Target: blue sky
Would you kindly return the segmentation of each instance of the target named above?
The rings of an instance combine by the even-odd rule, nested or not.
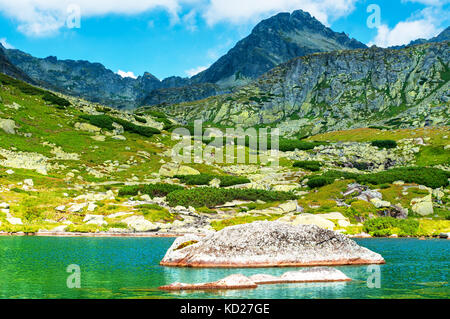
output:
[[[235,45],[237,41],[249,34],[251,30],[261,19],[269,17],[276,13],[302,9],[309,12],[324,24],[339,32],[343,31],[362,42],[385,47],[392,45],[404,44],[419,37],[430,38],[449,25],[449,14],[450,0],[367,0],[166,0],[46,0],[0,0],[0,41],[8,47],[16,48],[38,57],[56,56],[60,59],[86,60],[101,63],[115,72],[122,71],[137,76],[147,71],[161,79],[174,75],[185,77],[206,68]],[[380,10],[379,24],[371,28],[365,22],[374,11],[366,12],[370,4],[376,4]],[[76,11],[80,10],[80,28],[68,28],[68,20],[76,23]]]

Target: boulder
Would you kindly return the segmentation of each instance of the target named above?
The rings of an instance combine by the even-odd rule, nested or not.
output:
[[[297,212],[297,202],[296,200],[292,200],[285,203],[280,204],[278,207],[284,211],[286,213],[293,212]]]
[[[22,219],[13,217],[9,217],[5,219],[11,224],[14,225],[23,225]]]
[[[104,216],[102,215],[95,215],[87,214],[83,220],[86,224],[92,224],[102,226],[100,225],[105,225],[108,223],[104,220]]]
[[[88,123],[81,123],[77,122],[76,124],[75,122],[75,129],[92,133],[99,133],[101,130],[102,129],[98,127]]]
[[[70,207],[69,207],[68,211],[72,213],[77,213],[83,211],[83,209],[89,204],[85,203],[81,203],[79,204],[74,204]]]
[[[411,200],[412,211],[422,216],[425,216],[433,214],[434,210],[433,212],[432,195],[430,194],[422,198],[415,198]]]
[[[215,282],[205,283],[191,284],[179,283],[177,282],[170,285],[158,287],[163,290],[175,291],[180,290],[197,290],[220,289],[244,289],[257,288],[257,284],[252,281],[247,277],[243,275],[239,274],[234,274],[222,279]]]
[[[122,220],[122,222],[126,223],[130,229],[134,231],[135,232],[148,232],[155,231],[159,230],[159,227],[151,222],[145,219],[144,216],[132,216]]]
[[[336,232],[324,229],[314,225],[303,225],[293,226],[286,223],[275,221],[258,221],[252,223],[227,227],[219,231],[203,237],[191,235],[177,238],[169,249],[160,264],[166,266],[197,267],[254,267],[301,266],[367,264],[381,264],[385,262],[382,256],[363,247],[347,237]],[[187,243],[184,247],[180,245]]]
[[[159,175],[162,176],[172,177],[176,175],[198,175],[201,173],[200,172],[188,166],[180,165],[177,163],[167,163],[163,165],[162,165],[159,171]]]
[[[378,198],[373,198],[369,200],[374,206],[378,208],[389,207],[391,206],[391,203],[387,201],[384,201]]]
[[[0,128],[8,134],[16,134],[16,125],[14,121],[9,119],[0,119]]]
[[[249,279],[259,285],[262,284],[270,284],[293,283],[325,282],[348,281],[352,280],[339,270],[333,268],[327,267],[314,267],[312,268],[303,269],[296,271],[290,271],[283,274],[279,277],[265,274],[258,274],[250,276]]]

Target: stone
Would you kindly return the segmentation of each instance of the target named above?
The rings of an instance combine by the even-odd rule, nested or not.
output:
[[[76,124],[75,122],[75,129],[92,133],[97,133],[101,132],[101,128],[98,127],[88,123],[81,123],[77,122]]]
[[[227,227],[219,231],[203,237],[193,235],[178,237],[173,243],[162,260],[160,264],[164,266],[205,267],[273,267],[290,266],[295,267],[299,266],[365,264],[381,264],[385,263],[382,256],[366,248],[359,246],[356,242],[341,234],[330,230],[322,229],[315,225],[301,225],[293,226],[286,223],[275,221],[257,221],[252,223]],[[180,245],[188,242],[194,243],[181,248]]]
[[[373,190],[364,190],[357,198],[357,199],[367,201],[369,201],[374,198],[382,199],[382,195],[380,192]]]
[[[215,178],[213,179],[209,182],[209,186],[218,188],[219,186],[220,188],[220,183],[221,183],[220,179]]]
[[[65,211],[66,207],[65,205],[62,205],[55,208],[55,210],[59,212],[61,212]]]
[[[96,136],[91,136],[91,140],[92,139],[96,141],[103,142],[106,140],[106,136],[102,135],[94,135]]]
[[[95,215],[87,214],[83,220],[86,224],[92,224],[101,226],[103,225],[107,225],[107,223],[104,219],[104,216],[102,215]]]
[[[7,203],[5,202],[1,202],[3,203],[0,203],[0,208],[5,209],[7,209],[11,206]]]
[[[13,170],[10,169],[5,172],[9,175],[11,175],[15,173]]]
[[[257,288],[257,284],[252,281],[247,277],[243,275],[239,274],[234,274],[215,282],[205,283],[190,284],[182,283],[177,282],[170,285],[162,286],[158,289],[165,290],[173,291],[186,290],[197,290],[220,289],[244,289]]]
[[[5,133],[10,134],[16,134],[16,125],[14,121],[9,119],[0,119],[0,129],[2,129]]]
[[[131,216],[121,221],[127,224],[130,229],[136,232],[148,232],[160,230],[158,226],[145,219],[144,216]]]
[[[161,176],[172,177],[176,175],[198,175],[201,173],[200,172],[188,166],[180,165],[176,163],[170,162],[172,163],[167,163],[161,166],[159,171],[159,175]]]
[[[13,217],[9,217],[5,219],[11,224],[14,225],[23,225],[22,219]]]
[[[70,207],[69,207],[68,211],[72,213],[75,213],[82,212],[84,208],[89,204],[85,203],[81,203],[79,204],[74,204]]]
[[[32,179],[25,179],[23,183],[28,186],[31,187],[35,186],[34,185],[34,183]]]
[[[435,189],[432,191],[432,195],[437,199],[440,200],[445,196],[444,192],[440,189]]]
[[[389,207],[391,206],[391,203],[387,201],[380,200],[379,198],[372,198],[370,201],[374,206],[378,208]]]
[[[425,216],[433,214],[434,210],[433,211],[432,195],[430,194],[422,198],[415,198],[411,200],[412,211],[422,216]]]
[[[89,203],[87,209],[90,213],[91,212],[96,211],[94,210],[98,207],[97,205],[93,203]]]
[[[341,227],[347,227],[351,225],[351,223],[349,221],[345,220],[338,220],[338,225]]]
[[[53,232],[65,232],[68,226],[66,225],[62,225],[55,227],[52,229],[50,230]]]
[[[293,212],[297,212],[297,205],[298,205],[296,200],[292,200],[285,203],[280,204],[278,207],[282,209],[285,213]]]
[[[298,283],[321,282],[351,281],[352,280],[339,270],[333,268],[327,267],[313,267],[313,268],[297,270],[298,271],[290,271],[283,274],[279,277],[265,274],[258,274],[250,276],[249,279],[259,285],[264,284],[281,284]]]
[[[110,137],[115,140],[124,141],[126,140],[126,137],[122,135],[117,135]]]

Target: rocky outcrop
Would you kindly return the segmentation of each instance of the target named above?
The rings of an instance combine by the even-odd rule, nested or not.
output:
[[[324,267],[315,267],[313,268],[287,272],[278,277],[266,274],[256,274],[249,277],[239,274],[235,274],[214,282],[206,283],[189,284],[176,282],[172,284],[159,287],[159,289],[172,291],[187,290],[203,290],[214,289],[218,290],[223,289],[247,289],[256,288],[260,285],[267,284],[280,284],[301,283],[324,282],[341,282],[350,281],[352,280],[340,271],[332,268]]]
[[[325,265],[370,264],[380,264],[385,262],[382,256],[358,245],[350,239],[333,231],[322,229],[314,225],[302,225],[294,226],[280,222],[261,221],[247,224],[228,227],[202,238],[195,236],[186,236],[178,238],[169,249],[161,262],[161,265],[187,267],[271,267]],[[185,247],[179,245],[187,242],[194,243]]]
[[[189,121],[200,119],[225,125],[236,125],[251,126],[279,122],[282,134],[298,132],[305,134],[316,134],[321,132],[380,125],[390,127],[414,127],[426,125],[445,125],[448,121],[449,86],[448,67],[450,52],[448,42],[414,46],[399,50],[375,48],[314,54],[294,59],[271,70],[263,75],[259,79],[231,94],[209,98],[205,100],[166,107],[164,111],[168,112],[180,120]]]

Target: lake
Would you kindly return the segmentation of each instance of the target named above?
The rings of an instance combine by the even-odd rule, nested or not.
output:
[[[175,238],[95,238],[63,237],[33,237],[0,237],[0,298],[279,298],[283,299],[294,298],[450,298],[450,240],[430,239],[432,240],[404,239],[355,239],[359,244],[381,254],[387,263],[379,266],[379,288],[376,287],[376,269],[368,272],[368,266],[346,266],[336,267],[354,280],[344,283],[262,285],[256,289],[200,292],[162,292],[156,287],[177,281],[186,283],[215,281],[235,272],[249,275],[260,273],[278,275],[297,268],[225,269],[209,269],[171,268],[159,266],[160,261]],[[71,274],[67,272],[67,267],[74,264],[80,266],[81,280],[81,288],[67,288],[67,279]]]

